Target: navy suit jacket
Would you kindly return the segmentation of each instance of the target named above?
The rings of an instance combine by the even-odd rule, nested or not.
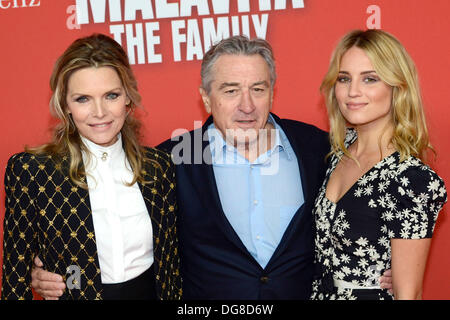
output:
[[[177,196],[179,210],[177,223],[178,228],[181,264],[181,274],[183,281],[183,299],[216,299],[220,300],[237,299],[255,300],[260,299],[309,299],[314,271],[313,259],[314,251],[314,236],[312,210],[317,192],[323,180],[325,171],[325,156],[329,149],[327,133],[311,125],[291,120],[281,119],[272,114],[287,136],[297,157],[301,176],[305,202],[296,212],[284,234],[279,245],[264,270],[247,250],[227,219],[222,208],[210,159],[209,141],[204,133],[212,122],[212,117],[208,118],[203,127],[178,137],[178,141],[168,140],[157,146],[172,153],[175,163],[180,155],[184,158],[184,163],[176,164]],[[179,140],[189,147],[180,151],[179,146],[174,149]]]

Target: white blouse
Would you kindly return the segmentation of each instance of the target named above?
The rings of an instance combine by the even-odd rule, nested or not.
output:
[[[87,180],[98,254],[102,283],[107,284],[124,282],[139,276],[153,264],[153,233],[151,221],[142,195],[137,183],[130,187],[124,184],[131,181],[134,176],[122,146],[121,134],[119,133],[117,142],[107,147],[100,146],[82,136],[82,140],[91,153],[90,160],[83,151],[83,159],[87,176]]]

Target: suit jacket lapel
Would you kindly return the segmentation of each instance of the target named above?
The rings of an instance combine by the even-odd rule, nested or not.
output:
[[[289,131],[287,127],[283,126],[281,119],[275,115],[271,114],[283,130],[287,137],[296,156],[299,168],[304,198],[304,203],[298,208],[291,221],[286,229],[278,246],[274,252],[266,267],[266,269],[270,267],[287,246],[291,238],[297,231],[302,215],[309,213],[304,210],[308,207],[307,204],[311,201],[315,201],[311,198],[312,194],[309,189],[310,183],[309,184],[310,178],[308,170],[305,167],[305,154],[309,151],[305,150],[300,150],[299,146],[301,143],[292,132]]]
[[[206,142],[202,140],[203,159],[200,164],[192,164],[186,167],[190,169],[192,181],[196,182],[194,185],[203,205],[213,217],[219,228],[224,234],[234,245],[247,254],[251,259],[255,259],[248,251],[226,217],[222,207],[218,191],[214,174],[213,167],[211,164],[211,154],[209,146],[209,141],[205,138]],[[202,137],[210,124],[212,123],[212,117],[209,117],[201,129],[202,131]],[[194,148],[192,145],[192,155],[194,154]],[[191,144],[197,143],[196,141]]]

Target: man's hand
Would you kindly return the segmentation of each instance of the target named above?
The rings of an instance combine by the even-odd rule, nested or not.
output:
[[[392,294],[393,294],[392,283],[392,278],[391,269],[387,269],[379,279],[381,289],[388,289],[388,291]]]
[[[34,260],[34,265],[32,269],[32,282],[31,284],[33,289],[42,297],[47,300],[58,300],[61,295],[66,287],[62,276],[58,274],[49,272],[42,269],[43,264],[37,255]]]

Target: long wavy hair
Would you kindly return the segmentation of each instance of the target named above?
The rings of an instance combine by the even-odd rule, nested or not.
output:
[[[367,55],[381,80],[393,88],[391,111],[393,127],[394,128],[391,142],[400,155],[400,160],[403,161],[411,155],[425,160],[427,149],[434,150],[430,144],[420,90],[417,71],[413,61],[402,44],[393,35],[381,30],[354,30],[344,36],[338,44],[332,55],[328,71],[323,79],[320,89],[325,98],[330,124],[330,141],[332,148],[330,154],[339,155],[341,151],[347,156],[352,158],[344,144],[347,123],[340,111],[335,94],[335,86],[339,73],[341,60],[343,56],[350,48],[355,47],[362,49]]]
[[[137,88],[137,83],[130,66],[127,55],[121,46],[114,40],[106,35],[97,34],[75,40],[56,61],[50,80],[52,95],[50,101],[50,112],[60,121],[53,131],[52,139],[49,143],[33,148],[26,147],[26,151],[36,154],[45,154],[50,155],[56,159],[69,159],[69,177],[77,185],[86,189],[87,185],[84,178],[86,174],[83,163],[82,150],[90,157],[90,153],[81,139],[78,131],[68,111],[67,102],[68,80],[75,71],[86,68],[112,67],[118,74],[130,103],[127,107],[130,109],[121,131],[123,147],[127,158],[133,171],[133,180],[127,185],[132,185],[137,181],[145,183],[141,173],[145,159],[145,149],[139,144],[141,123],[133,116],[133,112],[136,107],[141,106],[141,98]]]

